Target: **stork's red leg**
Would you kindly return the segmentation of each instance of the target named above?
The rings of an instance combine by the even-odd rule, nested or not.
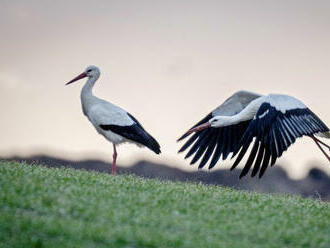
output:
[[[314,137],[314,135],[309,136],[312,138],[319,148],[329,161],[330,163],[330,158],[327,154],[322,148],[320,144],[318,143],[318,139]]]
[[[112,170],[112,174],[115,175],[116,175],[116,163],[117,155],[116,146],[117,145],[113,144],[113,157]]]

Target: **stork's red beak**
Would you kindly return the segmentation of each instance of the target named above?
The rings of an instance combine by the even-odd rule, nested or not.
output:
[[[211,127],[211,123],[210,122],[206,122],[202,124],[187,131],[189,132],[185,133],[188,135],[194,132],[203,130],[204,129],[209,128]]]
[[[87,74],[84,72],[82,73],[67,83],[65,84],[68,85],[74,82],[83,78],[87,77]]]

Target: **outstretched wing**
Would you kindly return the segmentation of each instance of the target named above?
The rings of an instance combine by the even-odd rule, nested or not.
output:
[[[246,175],[254,163],[254,165],[251,176],[254,177],[259,171],[259,178],[262,177],[269,164],[272,166],[275,162],[290,145],[294,143],[296,139],[304,135],[311,135],[320,132],[326,132],[330,130],[317,116],[300,101],[292,97],[280,95],[270,95],[264,103],[260,107],[255,117],[250,123],[234,152],[233,157],[238,155],[231,169],[236,167],[244,156],[250,145],[254,141],[249,157],[239,177],[241,178]]]
[[[212,157],[209,167],[209,169],[213,168],[222,155],[222,159],[226,159],[230,152],[233,152],[243,134],[248,126],[250,121],[246,121],[235,125],[218,128],[210,128],[199,131],[193,134],[180,149],[179,152],[184,152],[189,146],[190,149],[184,158],[187,158],[195,154],[191,162],[192,165],[203,156],[198,168],[203,168],[208,161]],[[261,96],[261,95],[245,91],[237,92],[229,98],[222,104],[200,121],[195,125],[193,127],[197,126],[208,121],[215,116],[223,115],[224,116],[232,116],[240,112],[252,101]],[[186,133],[177,140],[179,141],[184,139],[190,135]]]

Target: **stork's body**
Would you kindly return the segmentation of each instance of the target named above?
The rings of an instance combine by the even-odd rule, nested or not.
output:
[[[93,95],[92,90],[95,83],[100,76],[100,72],[98,68],[94,66],[89,66],[84,72],[66,84],[69,84],[88,76],[88,79],[81,91],[81,99],[82,109],[84,114],[94,126],[97,131],[109,141],[113,144],[113,156],[112,173],[116,175],[116,160],[117,156],[116,145],[126,142],[134,143],[140,146],[146,146],[157,154],[160,154],[160,147],[158,143],[151,135],[146,132],[142,126],[133,116],[123,109],[111,103],[97,97]]]
[[[277,158],[281,156],[296,139],[304,135],[311,137],[328,159],[330,161],[329,157],[320,145],[323,145],[330,149],[330,147],[315,137],[314,134],[326,138],[330,138],[329,128],[303,103],[299,100],[293,97],[285,95],[273,94],[265,96],[245,91],[241,91],[234,94],[186,133],[178,140],[182,140],[194,132],[196,133],[182,146],[179,152],[185,151],[189,147],[191,147],[185,158],[195,155],[191,162],[191,165],[204,155],[198,168],[202,168],[208,161],[212,157],[209,168],[213,168],[221,156],[224,160],[232,152],[232,158],[238,155],[232,167],[233,170],[239,163],[244,156],[253,140],[255,141],[248,159],[240,177],[246,175],[254,162],[253,170],[251,175],[254,176],[259,172],[259,178],[263,175],[269,164],[273,166]]]

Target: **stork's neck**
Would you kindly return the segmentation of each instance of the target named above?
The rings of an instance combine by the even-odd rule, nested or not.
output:
[[[81,92],[81,96],[82,98],[86,97],[93,96],[92,90],[96,81],[97,81],[98,77],[89,77],[87,81],[83,87]]]
[[[96,97],[93,94],[92,90],[94,85],[98,78],[98,76],[96,77],[90,77],[85,84],[82,89],[81,94],[81,102],[84,114],[86,114],[90,105],[93,103],[93,99]]]
[[[226,126],[235,125],[241,122],[253,119],[257,112],[264,99],[262,98],[264,97],[260,97],[250,102],[242,111],[235,115],[231,116],[217,116],[215,117],[218,121],[213,125],[212,126],[217,128]]]

